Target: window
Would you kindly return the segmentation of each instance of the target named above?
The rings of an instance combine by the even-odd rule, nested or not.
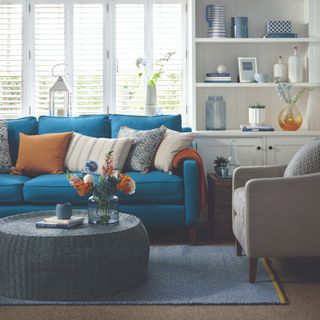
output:
[[[143,113],[144,107],[144,93],[146,80],[155,72],[159,70],[158,61],[171,51],[175,53],[165,66],[163,74],[157,84],[157,93],[158,105],[164,113],[185,113],[186,101],[185,97],[186,57],[186,1],[173,1],[168,2],[144,1],[139,3],[130,1],[122,1],[115,6],[115,45],[116,49],[115,56],[116,102],[115,100],[116,111],[120,113]],[[147,60],[146,75],[142,79],[138,77],[139,70],[135,64],[138,56]]]
[[[74,93],[73,97],[74,101],[73,106],[75,113],[80,114],[100,113],[103,112],[103,73],[104,69],[103,64],[103,4],[75,4],[73,10],[73,81]]]
[[[157,83],[158,103],[164,113],[185,113],[186,103],[185,81],[186,77],[186,0],[33,0],[0,0],[0,117],[14,117],[30,114],[39,115],[48,114],[49,104],[49,90],[56,79],[52,75],[52,68],[57,64],[65,65],[65,71],[68,75],[67,79],[73,91],[72,98],[73,114],[114,113],[143,114],[146,84],[149,75],[158,70],[157,60],[169,52],[175,52]],[[138,57],[144,58],[148,61],[143,78],[138,76],[139,70],[135,63]]]
[[[64,4],[36,4],[34,10],[34,52],[35,96],[34,94],[35,111],[36,115],[47,114],[48,112],[49,100],[49,88],[54,84],[54,79],[52,76],[52,67],[57,64],[65,62],[65,41]]]
[[[0,4],[0,117],[14,116],[18,116],[21,114],[22,104],[22,86],[23,88],[22,79],[22,27],[23,23],[22,8],[22,4]]]

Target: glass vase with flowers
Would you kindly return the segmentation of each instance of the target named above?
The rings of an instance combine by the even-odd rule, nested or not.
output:
[[[133,194],[135,191],[135,181],[129,176],[121,174],[118,170],[114,170],[112,153],[112,151],[106,155],[105,162],[101,168],[101,174],[97,175],[98,166],[96,162],[90,160],[86,162],[85,171],[82,176],[80,176],[73,174],[68,174],[67,177],[70,183],[77,191],[80,196],[84,196],[89,193],[92,193],[88,200],[88,222],[91,224],[106,224],[117,223],[119,219],[118,198],[116,194],[117,191],[121,191],[128,194]]]

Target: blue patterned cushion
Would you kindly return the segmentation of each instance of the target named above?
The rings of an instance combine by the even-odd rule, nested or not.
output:
[[[152,164],[157,150],[164,136],[166,131],[165,127],[145,131],[141,130],[136,130],[123,126],[119,129],[118,138],[133,138],[135,141],[133,146],[132,146],[127,159],[125,167],[125,171],[131,171],[148,172]]]
[[[7,123],[5,120],[1,120],[0,123],[0,173],[6,173],[10,171],[12,165],[10,156],[9,147],[8,136]]]
[[[284,177],[304,175],[320,172],[320,140],[318,139],[313,141],[301,147],[293,157],[289,163],[284,173]]]

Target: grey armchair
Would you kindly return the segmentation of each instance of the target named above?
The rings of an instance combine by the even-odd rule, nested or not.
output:
[[[283,177],[286,166],[265,166],[263,167],[240,167],[235,170],[233,177],[233,231],[236,238],[237,255],[246,254],[249,261],[249,282],[255,282],[256,278],[257,262],[259,257],[281,257],[320,256],[320,173],[301,176]]]

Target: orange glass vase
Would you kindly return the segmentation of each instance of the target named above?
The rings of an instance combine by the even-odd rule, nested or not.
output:
[[[295,131],[299,129],[301,127],[303,119],[298,107],[294,104],[288,104],[285,108],[280,111],[278,118],[278,122],[281,128],[286,131]]]

